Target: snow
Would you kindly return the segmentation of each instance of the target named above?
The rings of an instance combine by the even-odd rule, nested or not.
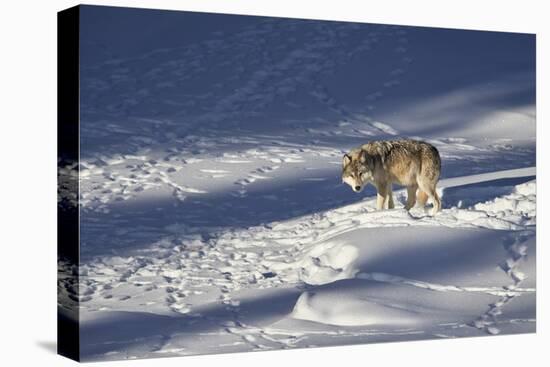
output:
[[[216,15],[217,22],[207,21],[201,13],[163,16],[161,12],[145,16],[142,10],[118,11],[126,22],[111,23],[103,8],[83,7],[83,29],[102,23],[108,31],[83,32],[81,72],[80,267],[59,261],[61,312],[70,316],[75,300],[80,300],[82,359],[87,361],[322,346],[332,345],[534,332],[536,284],[536,200],[534,38],[527,35],[468,32],[392,26]],[[435,216],[428,215],[429,207],[405,211],[406,190],[395,186],[395,210],[375,211],[375,190],[369,186],[359,195],[340,183],[342,153],[372,139],[388,139],[398,136],[422,139],[434,144],[442,155],[442,177],[438,186],[444,209]],[[141,37],[143,43],[124,45],[123,36]],[[150,33],[143,24],[144,19],[163,26]],[[70,187],[60,187],[61,197],[73,202]],[[74,174],[74,164],[61,169],[59,178]],[[79,288],[69,275],[80,273]],[[202,32],[188,32],[198,26]]]

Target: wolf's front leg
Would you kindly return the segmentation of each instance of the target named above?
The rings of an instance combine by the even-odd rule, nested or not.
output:
[[[377,210],[381,210],[387,208],[388,202],[388,200],[387,189],[385,185],[383,187],[382,185],[379,187],[377,187]]]
[[[386,196],[387,204],[385,207],[387,209],[394,209],[394,205],[392,187],[391,182],[389,185],[388,183],[387,194],[387,198]]]

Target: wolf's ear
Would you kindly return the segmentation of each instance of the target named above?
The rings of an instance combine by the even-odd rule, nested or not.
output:
[[[351,156],[350,156],[347,154],[345,154],[343,158],[343,165],[344,167],[351,163]]]

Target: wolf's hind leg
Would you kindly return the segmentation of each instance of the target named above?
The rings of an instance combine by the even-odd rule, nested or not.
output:
[[[417,201],[421,207],[423,207],[425,206],[428,199],[428,195],[424,191],[420,190],[418,190],[418,195],[416,196],[417,200]]]
[[[434,215],[439,211],[441,210],[441,201],[439,197],[435,188],[434,186],[433,192],[433,196],[432,198],[434,205],[432,213],[432,215]]]
[[[414,207],[414,206],[416,202],[416,192],[418,188],[418,186],[417,185],[407,186],[407,202],[404,209],[409,210]]]
[[[433,204],[432,216],[433,215],[435,215],[441,208],[441,202],[439,197],[436,191],[436,183],[432,182],[426,182],[421,180],[418,183],[421,190],[426,193],[428,197],[432,200]]]

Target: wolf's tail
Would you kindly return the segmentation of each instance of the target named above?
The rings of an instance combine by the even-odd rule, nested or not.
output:
[[[441,173],[441,160],[439,152],[436,147],[435,147],[427,143],[424,147],[422,154],[423,154],[421,173],[423,177],[427,179],[435,185],[438,181]]]

